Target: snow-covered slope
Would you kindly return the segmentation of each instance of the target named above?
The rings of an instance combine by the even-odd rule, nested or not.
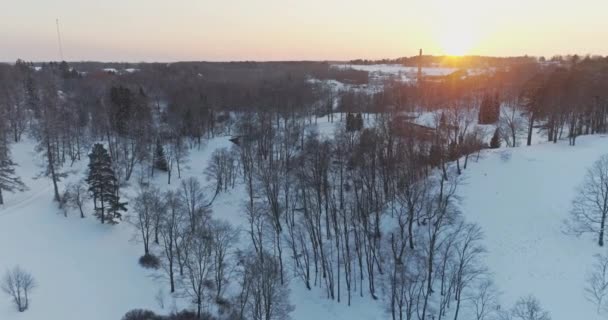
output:
[[[35,145],[25,142],[13,146],[13,157],[19,165],[17,171],[29,188],[27,192],[16,194],[7,194],[5,207],[0,209],[0,273],[17,264],[32,273],[38,284],[31,297],[30,309],[20,315],[4,294],[0,293],[0,319],[38,320],[43,319],[120,319],[125,312],[136,306],[148,306],[155,309],[154,297],[157,292],[157,285],[137,263],[137,257],[141,255],[139,246],[129,241],[132,236],[132,227],[126,223],[115,226],[102,226],[95,218],[80,219],[76,214],[65,218],[52,199],[52,185],[49,179],[44,177],[36,179],[42,169],[37,164],[38,157],[33,151]]]
[[[463,211],[467,219],[479,223],[485,234],[485,244],[488,250],[487,262],[499,287],[503,291],[502,306],[511,306],[519,296],[534,294],[551,314],[553,320],[594,319],[606,319],[596,315],[596,308],[584,298],[585,275],[592,264],[593,254],[600,252],[595,239],[588,237],[578,238],[565,234],[563,221],[568,215],[571,201],[575,194],[576,188],[583,180],[587,168],[602,155],[608,153],[608,136],[586,136],[579,138],[575,147],[568,146],[564,141],[557,144],[548,143],[533,146],[487,152],[478,163],[472,162],[465,172],[466,183],[461,189]]]
[[[155,274],[140,267],[136,261],[143,253],[143,247],[134,240],[135,228],[125,220],[116,226],[102,225],[93,217],[80,218],[78,213],[72,211],[66,219],[52,199],[52,183],[47,177],[39,177],[41,170],[41,159],[34,151],[34,144],[27,141],[13,145],[12,156],[18,164],[17,171],[29,188],[25,193],[5,193],[6,206],[0,207],[0,273],[17,265],[32,273],[38,285],[31,296],[30,308],[25,313],[18,313],[5,295],[0,292],[0,319],[36,320],[45,319],[78,320],[119,320],[129,310],[136,308],[150,309],[162,314],[167,313],[179,306],[188,306],[187,301],[178,297],[174,298],[169,295],[167,284]],[[345,319],[383,319],[381,305],[366,298],[353,297],[353,304],[350,308],[344,303],[338,304],[326,299],[322,290],[315,288],[311,291],[306,290],[302,283],[295,280],[291,284],[291,301],[295,308],[291,319],[302,320],[318,318]],[[211,138],[201,150],[192,150],[181,178],[197,177],[204,185],[206,181],[203,174],[212,153],[215,149],[231,147],[230,137]],[[219,194],[213,205],[213,213],[216,218],[225,219],[240,228],[247,222],[240,209],[246,193],[238,186],[231,194]],[[157,174],[153,182],[162,189],[176,188],[180,185],[175,173],[171,185],[167,185],[167,174]],[[64,170],[71,172],[66,182],[83,178],[86,160]],[[135,188],[129,187],[120,191],[127,199],[135,194]],[[163,297],[164,309],[160,307],[157,298],[160,292]],[[242,243],[248,239],[243,235]]]
[[[467,220],[479,223],[485,233],[485,244],[488,250],[487,263],[503,293],[501,303],[506,309],[520,296],[534,294],[551,313],[554,320],[599,319],[594,307],[583,298],[584,279],[594,253],[600,251],[592,238],[577,238],[563,233],[563,220],[567,215],[576,186],[582,181],[586,168],[608,150],[608,138],[600,136],[580,137],[575,148],[559,143],[483,152],[479,162],[471,161],[464,173],[466,183],[460,189],[462,208]],[[32,143],[23,142],[13,146],[13,156],[20,165],[17,170],[30,188],[27,192],[6,195],[7,204],[0,211],[0,272],[17,264],[32,272],[38,282],[38,287],[32,296],[31,309],[24,313],[17,313],[4,295],[0,295],[0,319],[38,320],[45,319],[80,320],[119,320],[126,311],[135,308],[145,308],[165,313],[171,310],[173,304],[165,283],[140,267],[136,261],[142,253],[141,245],[133,241],[134,228],[125,222],[115,226],[103,226],[91,216],[81,220],[75,212],[66,219],[52,201],[52,187],[48,178],[35,178],[41,170]],[[291,302],[296,306],[292,316],[293,320],[323,319],[366,320],[385,319],[382,302],[354,296],[352,307],[327,300],[321,289],[306,290],[300,281],[291,282]],[[232,193],[219,195],[213,206],[215,217],[228,220],[238,227],[246,223],[240,207],[245,194],[238,186]],[[231,146],[227,136],[210,140],[203,149],[192,151],[182,177],[195,176],[205,182],[203,172],[213,150]],[[178,179],[174,176],[171,186],[166,185],[166,175],[157,175],[154,182],[163,189],[178,187]],[[328,123],[326,118],[320,118],[316,127],[323,134],[331,133],[335,124]],[[74,165],[70,179],[82,178],[85,161]],[[165,307],[162,311],[155,297],[160,290],[164,290]],[[134,194],[133,187],[123,191],[126,196]]]

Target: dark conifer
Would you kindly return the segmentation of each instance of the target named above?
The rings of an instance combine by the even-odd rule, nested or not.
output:
[[[118,183],[111,163],[111,159],[107,151],[102,144],[94,144],[93,151],[89,155],[89,173],[86,180],[89,185],[89,190],[93,196],[95,211],[95,215],[100,219],[102,223],[108,222],[113,224],[117,223],[117,219],[121,218],[120,211],[126,211],[125,203],[120,201]]]
[[[157,139],[156,149],[155,147],[154,163],[154,167],[159,170],[164,171],[168,171],[168,166],[167,161],[162,143],[158,140]]]
[[[500,137],[500,131],[497,127],[491,139],[490,144],[490,148],[491,148],[495,149],[500,148],[501,144]]]
[[[17,165],[11,160],[8,145],[5,141],[0,141],[0,205],[4,204],[2,191],[22,191],[26,189],[25,185],[18,176],[16,176],[14,167]]]

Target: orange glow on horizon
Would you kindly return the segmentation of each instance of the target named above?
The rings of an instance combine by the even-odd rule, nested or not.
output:
[[[436,0],[414,1],[392,0],[373,1],[369,0],[296,1],[270,0],[261,1],[239,0],[226,1],[188,0],[173,2],[150,0],[145,2],[112,0],[93,2],[74,0],[54,1],[13,1],[10,5],[10,14],[0,20],[0,61],[14,61],[18,58],[37,61],[46,61],[58,58],[54,19],[60,18],[64,52],[67,60],[138,61],[222,60],[335,60],[395,58],[416,55],[420,47],[425,54],[462,56],[469,55],[512,56],[516,55],[549,56],[557,54],[608,54],[608,21],[605,17],[608,0],[579,0],[574,7],[570,1],[540,0],[489,1],[485,0]]]

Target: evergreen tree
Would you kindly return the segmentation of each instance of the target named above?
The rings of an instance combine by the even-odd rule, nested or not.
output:
[[[362,114],[360,113],[358,113],[355,119],[355,130],[359,131],[363,129],[363,121]]]
[[[348,112],[346,119],[346,130],[350,132],[355,131],[360,131],[363,127],[363,119],[361,113],[356,114],[356,115],[349,113]]]
[[[118,185],[117,181],[108,152],[103,145],[98,143],[94,145],[92,152],[89,155],[89,173],[86,181],[89,185],[89,190],[93,196],[95,211],[95,215],[100,219],[102,224],[107,220],[112,224],[117,223],[115,219],[121,219],[120,211],[126,211],[126,203],[120,202],[120,198],[118,194]]]
[[[500,131],[497,127],[491,139],[490,144],[490,148],[491,148],[495,149],[500,148],[501,144],[500,137]]]
[[[493,101],[492,110],[491,119],[493,122],[494,123],[498,122],[498,121],[500,117],[500,101],[498,92],[495,92],[494,98]]]
[[[155,168],[162,171],[168,171],[168,166],[167,161],[162,143],[160,141],[158,138],[155,150],[154,161],[154,168]]]
[[[111,106],[110,113],[112,128],[115,132],[122,136],[126,135],[128,132],[128,124],[133,112],[133,96],[129,88],[119,86],[117,87],[112,87],[110,91],[110,96]]]
[[[354,131],[354,116],[350,113],[348,113],[346,117],[346,130],[350,132],[353,131]]]
[[[19,177],[15,175],[15,168],[14,170],[15,163],[11,160],[10,156],[10,152],[6,141],[0,141],[0,205],[4,204],[2,190],[11,191],[24,191],[26,188],[24,184]],[[6,140],[1,138],[0,138],[0,140]]]
[[[480,107],[478,119],[479,124],[491,124],[495,123],[499,120],[500,110],[500,100],[497,91],[494,95],[484,94]]]

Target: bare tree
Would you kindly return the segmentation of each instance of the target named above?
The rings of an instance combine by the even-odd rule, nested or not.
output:
[[[605,299],[608,294],[608,255],[604,254],[595,255],[595,262],[591,270],[587,276],[585,291],[585,297],[597,306],[597,312],[599,313],[607,308]]]
[[[472,294],[468,297],[472,304],[473,309],[475,313],[475,320],[486,320],[491,319],[492,315],[497,312],[498,306],[498,292],[493,282],[489,279],[483,279],[478,282]]]
[[[139,192],[134,202],[134,210],[136,214],[135,221],[133,222],[138,231],[144,246],[144,255],[146,256],[150,255],[150,240],[154,232],[155,221],[157,220],[157,215],[163,210],[159,210],[165,205],[162,202],[159,189],[154,187],[150,187],[144,186]]]
[[[502,137],[507,145],[507,146],[511,147],[515,147],[519,145],[518,141],[524,129],[523,119],[520,115],[518,111],[516,103],[509,103],[507,107],[501,109],[501,113],[499,123],[500,129],[502,133],[503,131]]]
[[[212,282],[210,278],[213,266],[213,251],[212,237],[208,229],[201,226],[194,229],[196,230],[189,235],[187,245],[184,251],[184,263],[186,272],[183,278],[183,288],[186,295],[191,298],[197,309],[197,317],[200,319],[202,311],[202,307],[208,294],[207,289],[211,289]]]
[[[79,210],[81,218],[85,217],[83,208],[85,202],[89,199],[89,195],[84,181],[78,181],[78,182],[70,184],[66,187],[66,191],[64,195],[64,199],[63,200],[67,202],[67,205],[71,208]]]
[[[470,223],[468,224],[462,224],[458,226],[458,238],[455,245],[456,256],[455,277],[455,290],[456,308],[454,314],[454,320],[458,319],[462,298],[462,292],[486,271],[480,260],[485,251],[480,242],[483,237],[480,227],[475,224]]]
[[[230,271],[229,264],[229,255],[233,247],[238,241],[238,233],[229,222],[214,220],[210,220],[211,232],[213,239],[213,265],[215,288],[216,290],[215,299],[219,301],[229,281],[229,275]]]
[[[190,178],[182,181],[180,191],[180,197],[182,204],[188,215],[191,232],[195,232],[196,227],[200,226],[202,221],[208,217],[210,210],[209,208],[210,204],[206,203],[206,199],[200,183],[197,178],[191,176]]]
[[[233,188],[236,182],[236,156],[227,149],[224,148],[214,151],[209,164],[205,171],[206,176],[208,180],[213,182],[215,186],[214,195],[214,199],[219,193],[228,191],[230,187]]]
[[[161,246],[163,254],[163,263],[162,265],[169,277],[171,293],[175,292],[175,275],[174,271],[176,262],[180,265],[179,254],[179,241],[181,237],[184,225],[183,210],[179,197],[174,191],[168,191],[165,195],[165,199],[166,209],[160,219],[160,230]]]
[[[596,233],[598,236],[598,245],[603,247],[606,220],[608,215],[608,155],[604,155],[588,169],[584,182],[578,189],[578,194],[572,202],[571,216],[566,222],[567,230],[577,235],[585,233]]]
[[[256,254],[250,254],[246,256],[243,262],[245,271],[244,276],[248,277],[248,282],[247,288],[249,289],[247,297],[240,297],[239,299],[245,301],[244,312],[244,319],[261,320],[285,320],[289,319],[289,315],[293,310],[293,306],[289,304],[289,290],[287,286],[281,284],[280,266],[276,258],[265,252],[263,252],[264,259],[260,259],[260,255]]]
[[[529,295],[530,296],[523,297],[518,300],[511,310],[511,314],[513,319],[526,320],[551,320],[550,314],[542,308],[539,301],[535,296]]]
[[[9,295],[12,299],[19,312],[23,312],[29,308],[29,294],[36,286],[36,281],[32,275],[17,265],[13,269],[6,272],[1,284],[2,291]]]

